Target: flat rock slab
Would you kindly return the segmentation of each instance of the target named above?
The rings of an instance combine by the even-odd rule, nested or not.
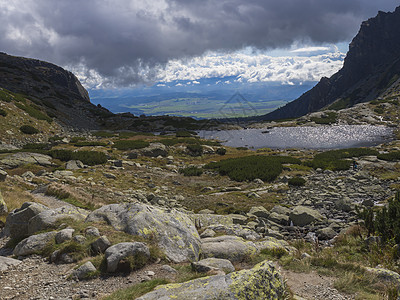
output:
[[[285,289],[282,277],[274,265],[271,262],[265,261],[253,267],[253,269],[234,272],[227,275],[219,275],[197,279],[179,284],[171,284],[159,286],[153,291],[137,299],[140,300],[164,300],[171,299],[182,300],[193,299],[200,300],[213,299],[224,300],[255,299],[284,299]]]
[[[33,235],[23,240],[19,243],[18,243],[13,252],[14,255],[19,256],[24,256],[38,253],[39,251],[43,250],[52,239],[55,239],[56,231],[51,231],[53,232],[48,232],[39,234],[37,235]]]
[[[21,261],[16,259],[0,256],[0,272],[5,271],[11,266],[17,265],[22,262]]]
[[[10,169],[19,167],[20,166],[27,164],[35,164],[43,166],[53,166],[53,165],[52,161],[51,163],[52,157],[43,154],[26,152],[20,152],[11,155],[1,160],[0,161],[0,166]]]
[[[202,273],[206,273],[212,270],[220,270],[226,272],[224,273],[229,273],[235,271],[235,269],[233,265],[230,261],[226,259],[212,258],[206,258],[208,259],[204,259],[197,262],[192,262],[192,269],[198,272]]]
[[[200,238],[194,224],[187,215],[174,209],[168,210],[152,206],[139,203],[125,203],[123,204],[115,204],[107,205],[90,213],[86,220],[88,222],[105,221],[114,227],[114,229],[123,231],[130,234],[141,236],[147,238],[153,238],[157,241],[160,248],[162,248],[168,258],[174,262],[194,261],[198,261],[201,245]]]

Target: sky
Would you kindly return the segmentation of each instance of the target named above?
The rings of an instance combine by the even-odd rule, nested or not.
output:
[[[198,0],[21,0],[0,0],[0,51],[13,55],[35,58],[51,62],[73,71],[87,88],[123,88],[146,84],[161,84],[175,80],[186,80],[194,85],[200,78],[216,76],[234,76],[243,81],[278,81],[289,84],[295,81],[317,81],[322,76],[329,76],[340,69],[348,44],[358,31],[362,21],[375,16],[379,10],[392,12],[399,3],[392,0]]]

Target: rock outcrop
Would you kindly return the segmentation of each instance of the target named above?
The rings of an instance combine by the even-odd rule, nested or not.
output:
[[[125,204],[115,204],[107,205],[90,213],[86,220],[87,222],[94,221],[105,221],[116,229],[134,235],[155,239],[163,250],[168,258],[175,262],[192,261],[198,261],[200,250],[200,238],[193,222],[183,213],[176,210],[167,210],[152,206],[138,203],[127,203]]]
[[[202,300],[203,299],[235,300],[242,299],[285,299],[285,291],[283,279],[274,265],[271,262],[265,261],[253,267],[253,269],[234,272],[227,275],[219,275],[197,279],[179,284],[170,284],[157,287],[154,291],[142,296],[137,300],[148,300],[171,299],[181,300],[192,299]]]

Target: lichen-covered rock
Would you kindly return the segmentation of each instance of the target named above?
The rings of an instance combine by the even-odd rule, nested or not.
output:
[[[210,238],[206,238],[202,240],[202,252],[203,256],[207,258],[211,257],[227,259],[233,262],[241,261],[257,253],[258,250],[256,246],[253,242],[247,241],[242,238],[235,236],[222,236]]]
[[[148,260],[150,256],[150,252],[148,247],[144,243],[136,242],[123,242],[125,243],[120,243],[112,246],[107,249],[105,253],[105,256],[107,264],[107,272],[117,272],[119,262],[123,259],[127,257],[135,257],[141,259]]]
[[[93,264],[89,261],[73,271],[72,276],[79,279],[79,280],[86,279],[90,273],[92,273],[96,271],[96,269]]]
[[[76,170],[84,168],[84,164],[79,160],[71,160],[66,163],[66,170]]]
[[[324,217],[317,211],[311,208],[303,206],[298,206],[294,207],[289,216],[294,225],[299,226],[305,226],[310,224],[316,221],[320,221],[324,219]]]
[[[71,228],[67,228],[60,231],[56,234],[55,239],[57,244],[60,244],[68,240],[71,240],[74,232],[75,230]]]
[[[1,169],[0,170],[0,182],[4,182],[6,179],[8,175],[9,174],[5,171]]]
[[[163,249],[167,257],[175,262],[192,261],[197,261],[198,259],[201,246],[200,238],[194,224],[187,215],[174,209],[168,210],[152,206],[139,203],[126,203],[122,204],[115,204],[107,205],[90,213],[86,220],[88,222],[105,221],[116,229],[134,235],[138,235],[147,238],[154,238],[158,243],[159,247]]]
[[[160,156],[165,157],[169,154],[165,145],[161,143],[151,143],[149,146],[140,150],[141,154],[145,156],[152,157],[156,157]]]
[[[274,249],[284,249],[288,252],[292,252],[295,251],[295,248],[290,246],[287,241],[277,239],[273,237],[265,237],[263,240],[255,242],[255,245],[258,251],[261,251],[267,249],[271,250]]]
[[[98,238],[98,239],[91,243],[91,247],[92,251],[96,254],[104,253],[108,247],[109,248],[111,245],[111,243],[106,236],[102,236]]]
[[[399,287],[400,287],[400,275],[397,273],[393,271],[387,269],[379,268],[366,268],[367,271],[377,276],[379,279],[384,280],[390,282],[395,285]]]
[[[251,208],[248,214],[263,218],[268,218],[269,214],[269,213],[263,206],[259,206],[257,207],[251,207]]]
[[[218,224],[225,225],[230,226],[228,225],[233,225],[233,219],[231,215],[218,215],[207,213],[200,213],[198,214],[188,214],[188,216],[194,223],[199,224],[202,228],[209,227],[207,226]]]
[[[51,157],[47,155],[36,153],[23,152],[19,152],[11,155],[1,160],[0,161],[0,166],[10,169],[19,167],[20,166],[27,164],[37,164],[43,166],[53,166],[53,163],[51,161]]]
[[[17,265],[22,262],[20,260],[15,259],[2,256],[0,256],[0,272],[6,271],[10,266],[13,266]]]
[[[201,278],[190,281],[184,283],[163,285],[158,287],[153,291],[137,299],[139,300],[165,300],[169,299],[184,300],[190,299],[203,300],[209,299],[228,300],[257,299],[285,299],[285,287],[283,279],[276,267],[271,262],[265,261],[253,267],[253,269],[234,272],[227,275],[219,275]]]
[[[229,273],[235,271],[235,269],[233,265],[230,261],[226,259],[214,258],[206,258],[208,259],[204,259],[197,262],[192,262],[191,265],[193,270],[197,272],[204,273],[206,273],[212,270],[220,270],[226,272],[224,273]]]
[[[30,236],[30,237],[26,238],[19,243],[18,243],[13,252],[14,255],[19,256],[24,256],[38,253],[39,252],[45,248],[50,241],[54,239],[57,232],[53,231],[52,232],[48,232]]]
[[[8,212],[8,209],[6,204],[1,193],[1,190],[0,192],[0,215],[5,214]]]
[[[70,206],[65,206],[54,209],[48,209],[39,213],[30,219],[28,225],[28,233],[30,234],[50,228],[55,228],[57,221],[62,219],[69,218],[79,221],[83,221],[87,217],[88,213],[87,211],[76,207]]]
[[[21,207],[10,212],[6,219],[5,229],[4,231],[7,236],[11,236],[13,238],[21,238],[25,237],[29,234],[28,229],[28,224],[30,219],[40,213],[49,209],[45,206],[37,203],[31,202],[25,202]]]

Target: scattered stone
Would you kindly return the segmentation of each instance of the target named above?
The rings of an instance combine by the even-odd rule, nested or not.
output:
[[[178,271],[170,266],[168,265],[163,265],[162,268],[163,270],[170,273],[174,273],[174,274],[178,273]]]
[[[84,244],[86,240],[86,239],[87,238],[82,235],[76,235],[73,237],[73,241],[74,241],[80,244]]]
[[[99,229],[93,226],[90,226],[86,228],[85,233],[88,237],[89,236],[99,237],[100,235]]]
[[[84,168],[84,164],[79,160],[69,160],[66,164],[65,168],[67,169],[65,170],[78,170]]]
[[[253,269],[234,272],[227,275],[219,275],[201,278],[178,284],[172,284],[159,286],[153,291],[137,299],[139,300],[148,300],[169,299],[173,298],[180,299],[268,299],[285,299],[285,287],[283,279],[275,266],[270,262],[265,261],[255,266]]]
[[[212,210],[208,209],[205,209],[201,210],[197,213],[200,214],[212,214],[216,213]]]
[[[156,157],[160,156],[165,157],[169,154],[165,145],[161,143],[151,143],[149,146],[140,150],[141,154],[148,157]]]
[[[263,185],[264,183],[264,181],[258,178],[257,178],[252,181],[256,184]]]
[[[294,225],[299,226],[303,226],[308,225],[316,221],[320,221],[324,219],[324,217],[317,211],[308,207],[302,206],[298,206],[294,207],[289,216]]]
[[[0,272],[6,271],[10,266],[14,266],[20,264],[21,262],[22,261],[18,260],[15,259],[2,256],[0,256]]]
[[[26,152],[18,152],[0,160],[0,166],[1,166],[8,169],[18,168],[17,167],[27,164],[35,164],[47,167],[53,166],[53,165],[52,161],[51,163],[52,157],[43,154]]]
[[[114,245],[110,247],[106,250],[105,255],[107,263],[107,272],[117,272],[119,262],[123,259],[130,256],[143,260],[148,260],[150,256],[150,252],[148,248],[144,243],[136,242],[130,243],[132,242],[125,242]]]
[[[206,229],[205,231],[200,234],[200,238],[205,238],[214,237],[216,234],[214,230],[210,229]]]
[[[317,235],[320,240],[329,240],[335,237],[338,234],[330,227],[325,227],[327,228],[323,228],[317,231]]]
[[[48,242],[49,242],[54,238],[57,233],[58,232],[53,231],[52,232],[48,232],[39,234],[37,235],[33,235],[23,240],[19,243],[18,243],[13,252],[14,255],[19,256],[24,256],[37,253],[42,250],[46,247]]]
[[[8,175],[9,174],[5,171],[1,169],[0,170],[0,182],[4,182],[6,179]]]
[[[117,177],[117,176],[111,173],[104,172],[103,174],[106,178],[110,179],[114,179],[114,181]]]
[[[73,272],[72,276],[79,279],[80,280],[87,279],[89,274],[96,271],[96,269],[93,264],[89,261],[82,265]]]
[[[60,244],[68,240],[71,240],[74,232],[76,231],[73,229],[68,228],[60,231],[56,234],[55,239],[57,244]]]
[[[257,217],[263,218],[267,218],[269,217],[269,213],[263,206],[259,206],[257,207],[251,207],[248,214],[251,215],[253,215]]]
[[[110,241],[108,240],[106,236],[101,236],[95,241],[91,243],[91,247],[92,251],[96,254],[104,253],[106,250],[106,249],[110,247],[111,245]]]
[[[226,259],[212,258],[206,258],[208,259],[203,259],[197,262],[192,262],[191,265],[193,270],[197,272],[204,273],[206,273],[212,270],[221,270],[225,272],[225,273],[229,273],[235,271],[234,267],[230,261]]]
[[[128,154],[127,158],[130,159],[137,159],[138,157],[138,153],[136,152],[132,152],[128,153]]]

